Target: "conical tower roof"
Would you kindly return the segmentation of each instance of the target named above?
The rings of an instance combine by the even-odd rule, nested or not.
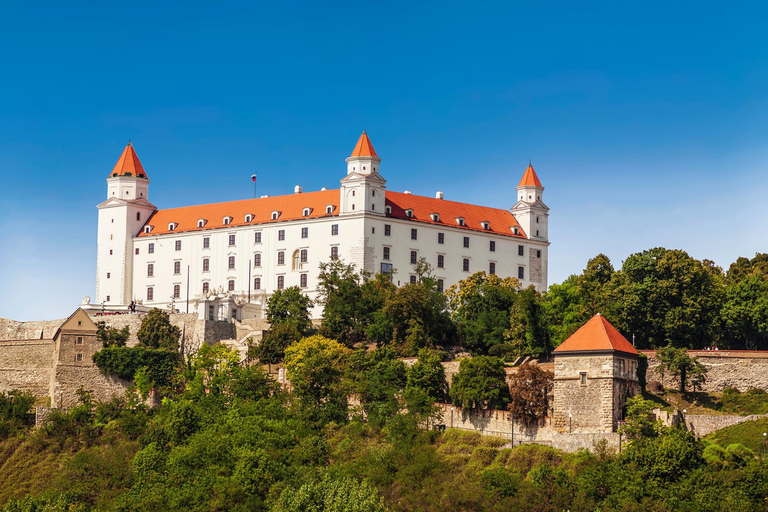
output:
[[[367,134],[365,130],[364,130],[361,135],[350,157],[350,158],[357,157],[369,157],[378,158],[378,157]]]
[[[538,187],[543,187],[534,169],[530,163],[529,164],[518,186],[519,187],[533,186]]]
[[[131,143],[129,141],[123,152],[109,176],[109,177],[126,176],[133,176],[143,178],[148,178]]]
[[[634,347],[622,334],[601,315],[597,314],[554,350],[554,353],[559,354],[577,352],[608,351],[617,351],[635,355],[638,355],[638,351]]]

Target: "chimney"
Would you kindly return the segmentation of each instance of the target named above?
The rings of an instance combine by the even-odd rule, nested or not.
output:
[[[442,191],[438,191],[436,194],[436,198],[442,200],[444,197],[444,195]]]
[[[327,189],[326,187],[323,187],[319,190],[324,191],[328,190]]]
[[[302,193],[302,187],[300,185],[296,185],[294,190],[295,194],[299,194]]]
[[[410,190],[406,190],[405,189],[404,194],[406,194],[410,195],[411,193],[411,191]]]

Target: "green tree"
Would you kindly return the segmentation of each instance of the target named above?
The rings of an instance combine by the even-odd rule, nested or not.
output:
[[[181,329],[171,323],[168,313],[156,308],[152,308],[147,314],[143,320],[137,334],[137,336],[142,346],[151,349],[161,349],[175,351],[179,351],[179,339],[181,335]]]
[[[455,322],[461,344],[474,353],[480,355],[488,354],[490,349],[505,342],[504,333],[510,322],[510,310],[516,301],[519,282],[512,278],[504,278],[483,272],[477,272],[449,288],[446,293],[453,321]]]
[[[355,350],[347,359],[347,375],[351,386],[350,390],[358,396],[368,421],[382,427],[390,417],[398,413],[401,407],[399,399],[406,385],[406,366],[398,357],[394,349],[390,346],[385,346],[369,352],[364,349]]]
[[[278,363],[283,360],[286,348],[302,338],[300,331],[292,323],[277,323],[270,326],[270,329],[264,333],[260,342],[256,345],[249,348],[249,355],[258,358],[261,363],[270,365]]]
[[[755,257],[751,259],[744,257],[739,257],[735,262],[731,264],[726,274],[726,278],[729,284],[735,284],[741,281],[747,276],[754,275],[764,277],[768,276],[768,253],[756,253]]]
[[[584,307],[589,318],[608,309],[609,300],[608,291],[609,286],[615,272],[614,268],[609,258],[602,253],[589,260],[586,267],[581,275],[577,277],[576,281],[579,288],[579,293],[581,298],[581,302]]]
[[[129,327],[126,326],[122,329],[118,329],[108,325],[104,321],[96,322],[97,329],[97,336],[103,343],[103,347],[110,347],[114,346],[118,347],[125,346],[130,334]]]
[[[518,367],[516,372],[512,374],[510,381],[510,400],[508,408],[516,419],[522,420],[527,425],[534,425],[543,421],[549,410],[549,395],[553,388],[553,374],[532,363],[528,363]]]
[[[726,334],[720,345],[725,345],[731,348],[754,350],[768,350],[768,274],[762,275],[758,272],[747,273],[742,279],[735,281],[729,276],[730,283],[726,288],[726,298],[721,312]]]
[[[444,367],[439,356],[434,351],[424,348],[419,351],[417,361],[407,370],[407,389],[418,388],[424,391],[427,395],[435,400],[440,401],[445,399],[447,391],[447,384]]]
[[[317,483],[305,483],[298,489],[286,488],[282,493],[273,511],[278,512],[386,512],[387,510],[376,488],[364,481],[359,481],[352,478],[346,478],[334,479],[327,477]]]
[[[654,402],[644,399],[641,394],[627,399],[626,406],[626,418],[624,426],[621,428],[621,432],[630,440],[649,437],[657,437],[662,430],[662,423],[656,420],[653,411],[657,406]]]
[[[319,335],[304,338],[286,349],[284,363],[287,370],[287,376],[293,389],[293,394],[298,398],[301,412],[308,423],[333,421],[342,422],[346,419],[346,391],[342,385],[344,366],[350,350],[337,342]]]
[[[552,284],[546,292],[542,294],[541,306],[543,310],[543,314],[547,320],[552,347],[556,347],[588,321],[590,317],[586,308],[581,301],[580,288],[577,283],[578,276],[572,274],[562,284]]]
[[[551,350],[551,345],[549,337],[549,330],[540,301],[540,296],[532,285],[526,289],[519,292],[518,297],[510,312],[510,327],[504,334],[512,348],[513,354],[517,356],[529,355],[535,357],[546,356]]]
[[[693,378],[699,387],[705,380],[706,368],[698,362],[698,358],[688,356],[687,349],[667,346],[658,350],[657,353],[661,366],[675,378],[679,379],[679,389],[681,393],[685,393],[689,378]]]
[[[282,290],[275,290],[268,300],[266,315],[267,320],[271,326],[280,324],[291,326],[303,336],[305,336],[312,330],[312,326],[309,311],[314,305],[309,297],[302,293],[301,289],[297,286],[293,286]]]
[[[502,360],[496,357],[488,356],[478,356],[461,360],[459,370],[453,378],[450,390],[450,396],[453,403],[459,407],[466,408],[475,408],[504,409],[510,399],[509,389],[506,379],[506,374]]]

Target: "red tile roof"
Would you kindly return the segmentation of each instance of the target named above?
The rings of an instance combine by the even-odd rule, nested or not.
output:
[[[554,350],[555,353],[577,352],[584,351],[600,351],[613,350],[631,354],[638,355],[637,351],[625,337],[601,315],[597,314]]]
[[[144,178],[148,178],[131,143],[129,141],[123,152],[109,176],[109,177],[124,176],[134,176]]]
[[[474,231],[480,231],[513,237],[526,238],[523,230],[510,211],[506,210],[416,195],[386,191],[386,202],[391,208],[391,217]],[[432,221],[431,213],[436,213],[440,216],[438,221]],[[456,219],[464,217],[464,226],[459,226]],[[405,212],[407,209],[413,210],[413,217],[408,217]],[[482,227],[481,222],[488,222],[490,227],[486,230]],[[518,228],[519,235],[515,235],[513,231],[514,226]]]
[[[530,186],[543,187],[534,169],[530,163],[529,164],[518,186]]]
[[[369,138],[364,130],[359,139],[350,157],[369,157],[378,158],[376,153]]]
[[[315,218],[338,215],[339,189],[296,194],[158,210],[149,219],[147,224],[154,227],[149,234],[142,232],[138,236],[155,236],[170,233],[167,226],[171,223],[177,224],[173,232],[199,231],[224,227],[223,217],[233,217],[229,226],[253,225],[306,218]],[[392,208],[390,217],[418,222],[521,238],[525,238],[524,232],[510,212],[506,210],[395,192],[386,191],[386,204]],[[270,219],[273,211],[281,212],[277,221]],[[312,208],[309,217],[303,217],[303,208]],[[458,226],[456,217],[464,217],[465,226]],[[197,227],[199,218],[207,221],[202,229]],[[333,214],[325,214],[327,205],[333,205]],[[432,221],[431,213],[439,214],[439,221]],[[252,215],[252,221],[246,224],[245,217],[248,213]],[[413,210],[413,217],[408,217],[404,212],[409,209]],[[489,230],[482,228],[481,222],[489,222]],[[519,235],[513,233],[513,227],[518,227]]]

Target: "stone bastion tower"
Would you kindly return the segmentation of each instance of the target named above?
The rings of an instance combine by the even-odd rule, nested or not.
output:
[[[555,431],[577,433],[612,432],[616,430],[618,423],[624,416],[624,408],[627,398],[641,392],[637,375],[638,351],[602,315],[597,314],[552,352],[555,359],[553,423]]]

